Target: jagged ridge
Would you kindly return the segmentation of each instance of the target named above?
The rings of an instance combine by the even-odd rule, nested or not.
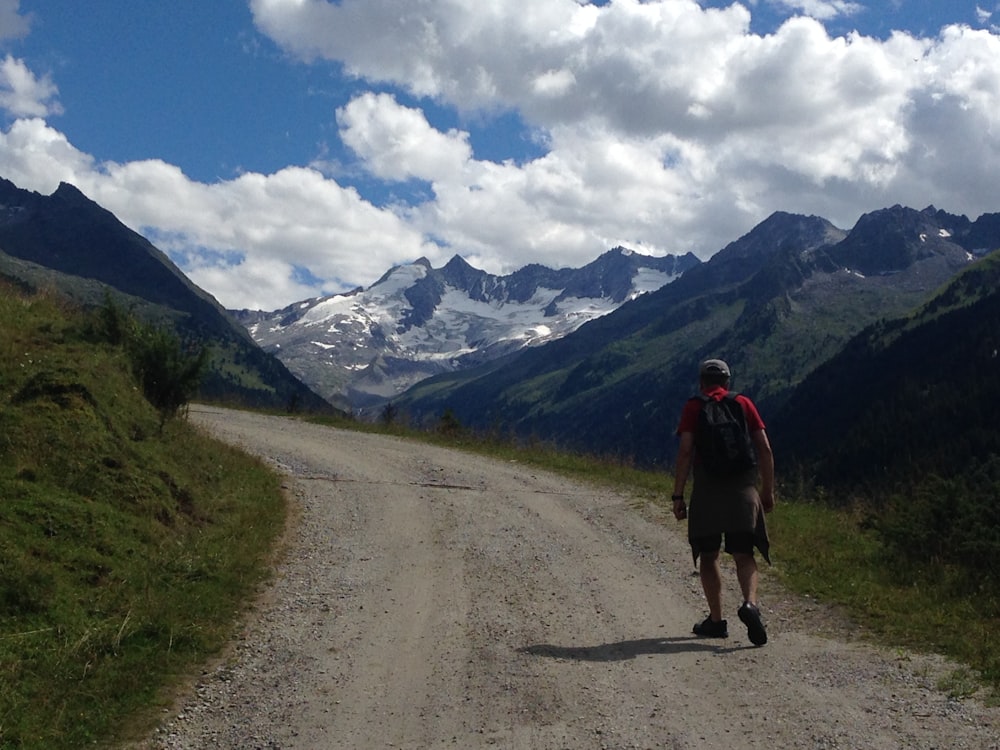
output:
[[[329,398],[346,397],[357,410],[380,403],[431,375],[462,369],[559,338],[641,294],[661,288],[700,262],[694,255],[650,257],[617,246],[581,269],[553,269],[534,264],[502,277],[475,268],[457,254],[442,269],[434,269],[425,258],[391,269],[369,288],[300,302],[275,312],[241,311],[235,313],[262,347],[274,353],[305,382]]]

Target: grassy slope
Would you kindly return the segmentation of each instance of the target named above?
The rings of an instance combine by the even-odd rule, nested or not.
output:
[[[0,249],[0,277],[13,280],[23,290],[42,290],[73,301],[77,306],[88,309],[103,307],[109,294],[116,304],[143,323],[173,329],[186,342],[198,347],[208,346],[209,356],[198,398],[204,401],[224,403],[235,407],[285,409],[294,404],[298,410],[328,413],[332,407],[288,373],[283,364],[254,345],[248,335],[234,323],[230,331],[222,319],[209,314],[209,321],[194,317],[190,313],[123,292],[94,279],[63,273],[7,254]]]
[[[284,524],[284,509],[278,478],[260,463],[199,435],[183,421],[170,422],[161,435],[157,415],[133,385],[122,352],[87,341],[84,319],[46,296],[24,297],[6,287],[0,291],[0,549],[0,748],[78,747],[115,736],[136,714],[156,702],[159,691],[178,675],[220,648],[231,633],[234,618],[266,571],[266,555]]]

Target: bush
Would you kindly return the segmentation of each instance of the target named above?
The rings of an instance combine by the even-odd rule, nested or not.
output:
[[[876,518],[874,525],[889,548],[901,557],[912,562],[929,561],[959,566],[978,579],[997,581],[1000,576],[1000,457],[994,456],[965,474],[950,478],[931,476],[906,491],[893,494],[885,511]]]
[[[398,408],[392,402],[388,402],[383,409],[380,415],[380,420],[383,425],[389,427],[393,426],[397,421],[399,414]]]
[[[185,352],[178,336],[164,329],[150,326],[139,326],[128,348],[134,372],[148,401],[157,409],[161,418],[161,427],[166,420],[174,416],[184,407],[197,391],[207,357],[207,350],[203,348],[191,355]]]
[[[463,430],[461,423],[452,410],[448,407],[442,414],[438,422],[437,431],[442,435],[453,437],[461,433]]]
[[[161,430],[166,420],[175,416],[197,392],[208,356],[206,348],[186,350],[179,336],[164,327],[140,322],[107,294],[104,303],[93,316],[91,331],[96,338],[112,345],[123,347],[128,356],[132,371],[146,398],[159,412]]]

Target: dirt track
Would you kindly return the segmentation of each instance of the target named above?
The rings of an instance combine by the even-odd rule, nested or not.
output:
[[[705,611],[681,527],[626,498],[524,467],[384,437],[332,430],[288,420],[196,407],[190,418],[219,437],[268,458],[286,472],[297,512],[286,555],[274,582],[225,661],[207,671],[149,741],[149,748],[660,748],[866,748],[1000,748],[1000,712],[969,701],[953,702],[932,687],[944,663],[815,634],[817,608],[778,593],[773,579],[762,580],[762,605],[771,638],[767,646],[754,649],[734,613],[739,601],[730,568],[726,569],[730,638],[724,641],[698,640],[689,631]],[[781,539],[775,538],[772,556],[780,565]]]

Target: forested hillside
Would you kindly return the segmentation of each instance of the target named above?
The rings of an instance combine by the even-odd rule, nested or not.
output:
[[[1000,253],[995,252],[966,271],[914,315],[875,324],[853,339],[843,351],[809,376],[772,421],[770,432],[787,482],[831,504],[856,510],[865,526],[877,530],[887,554],[919,568],[935,566],[922,573],[956,595],[977,595],[982,612],[998,611],[1000,568],[1000,263]]]
[[[811,374],[774,418],[772,434],[788,458],[825,486],[842,488],[860,485],[891,486],[910,483],[928,473],[948,478],[972,472],[1000,453],[1000,256],[995,252],[960,275],[938,295],[912,315],[874,324],[851,341],[842,351]]]

